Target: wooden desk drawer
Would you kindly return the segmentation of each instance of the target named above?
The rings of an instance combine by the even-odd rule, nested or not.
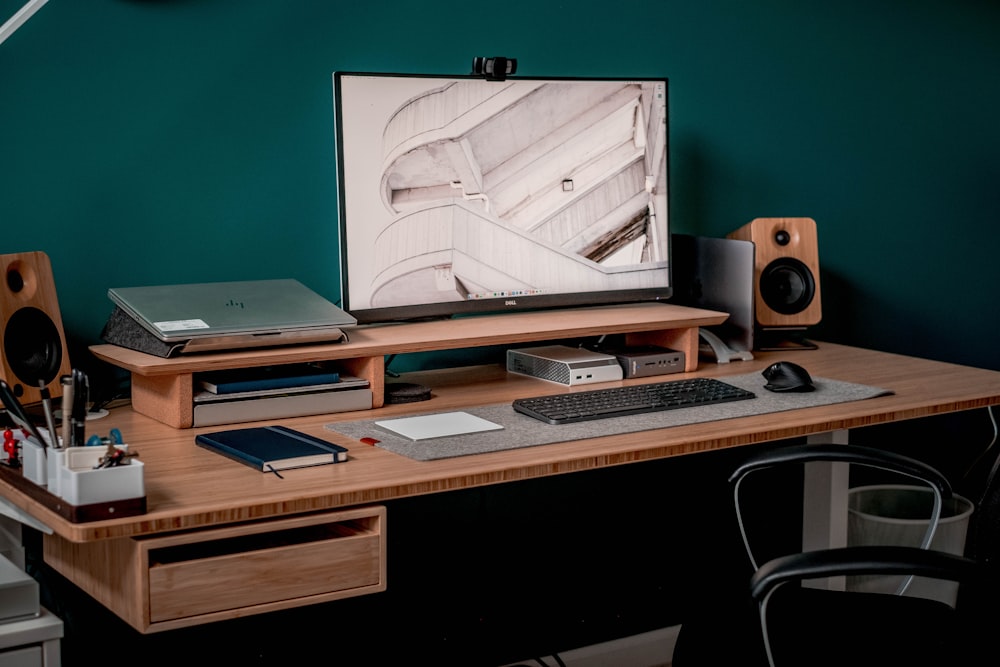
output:
[[[79,544],[47,536],[45,547],[46,561],[141,632],[152,632],[305,605],[385,590],[385,507],[376,506],[186,533]]]

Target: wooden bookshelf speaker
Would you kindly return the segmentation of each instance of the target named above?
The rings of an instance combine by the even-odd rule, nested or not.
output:
[[[802,329],[820,323],[821,315],[818,240],[816,224],[812,218],[757,218],[729,234],[727,238],[751,241],[755,246],[754,271],[754,307],[756,324],[762,329]]]
[[[3,282],[0,288],[0,374],[23,404],[39,403],[42,399],[41,382],[45,384],[53,397],[62,395],[59,377],[72,372],[49,258],[44,252],[29,252],[0,255]]]

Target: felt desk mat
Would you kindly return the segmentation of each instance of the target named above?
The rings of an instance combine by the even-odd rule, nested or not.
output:
[[[421,414],[462,411],[502,425],[504,429],[415,441],[393,434],[375,425],[373,419],[339,423],[327,424],[327,429],[355,439],[369,437],[379,439],[377,446],[412,459],[424,461],[519,448],[546,444],[748,416],[758,415],[866,399],[893,394],[891,390],[823,378],[813,378],[815,391],[800,393],[777,393],[764,389],[765,380],[759,372],[742,375],[719,378],[727,383],[755,392],[756,398],[725,403],[558,425],[550,425],[514,411],[510,403],[505,403],[443,411],[429,411]]]

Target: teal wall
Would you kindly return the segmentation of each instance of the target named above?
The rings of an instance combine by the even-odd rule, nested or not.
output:
[[[824,318],[814,337],[1000,369],[1000,94],[1000,3],[995,0],[632,0],[509,0],[505,2],[368,0],[51,0],[0,48],[0,253],[43,250],[52,258],[64,326],[75,347],[95,342],[111,308],[105,292],[110,286],[293,277],[337,301],[339,288],[331,73],[336,70],[466,73],[474,56],[516,56],[523,75],[668,75],[671,80],[673,223],[679,232],[721,237],[756,217],[809,216],[819,225]],[[543,647],[598,642],[601,627],[615,637],[677,623],[685,592],[706,580],[699,572],[740,571],[743,551],[724,531],[703,531],[704,525],[725,526],[730,514],[721,471],[730,469],[727,451],[708,455],[550,479],[395,501],[391,590],[324,607],[360,636],[367,658],[386,627],[434,657],[464,647],[530,646],[534,631],[547,634]],[[195,641],[239,654],[290,650],[265,640],[291,627],[324,637],[330,615],[291,611],[140,638],[80,599],[81,613],[68,613],[65,646],[91,647],[95,635],[114,635],[119,655],[178,655]],[[602,559],[612,541],[579,544],[578,532],[623,519],[637,524],[623,533],[638,541],[651,520],[700,539],[663,550],[661,535],[628,551],[629,563]],[[613,576],[570,591],[543,574],[569,568],[585,579],[594,562],[613,572],[647,572],[641,587]],[[617,490],[581,527],[571,509],[591,496],[594,485]],[[13,14],[26,0],[0,0],[0,21]],[[537,575],[515,580],[494,581],[499,571]],[[687,500],[694,478],[702,496],[695,509]],[[986,434],[948,439],[967,444],[989,441]],[[922,421],[920,438],[942,441]],[[448,528],[428,541],[427,525]],[[54,601],[77,600],[62,590]],[[653,507],[654,518],[633,508]],[[886,441],[877,429],[867,440]]]
[[[107,287],[142,284],[295,277],[334,301],[339,299],[331,74],[335,69],[466,73],[474,55],[517,57],[521,75],[668,75],[671,79],[673,230],[720,237],[756,217],[809,216],[819,224],[824,319],[814,337],[1000,369],[1000,310],[995,303],[1000,274],[1000,3],[986,0],[842,0],[833,4],[777,0],[640,1],[624,4],[593,0],[509,0],[505,3],[301,0],[51,0],[0,48],[0,252],[43,250],[51,256],[67,337],[84,344],[95,342],[110,310]],[[9,17],[25,0],[0,0],[0,18]]]

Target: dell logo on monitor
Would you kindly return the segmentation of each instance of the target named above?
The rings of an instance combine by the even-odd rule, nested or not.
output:
[[[517,301],[513,299],[508,299],[510,300],[505,300],[504,305],[509,306],[515,306],[517,305]]]

